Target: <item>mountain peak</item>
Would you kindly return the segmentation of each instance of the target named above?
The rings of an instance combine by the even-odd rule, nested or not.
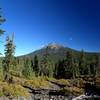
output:
[[[50,43],[45,47],[49,47],[51,49],[59,49],[63,47],[65,47],[61,45],[56,43]]]

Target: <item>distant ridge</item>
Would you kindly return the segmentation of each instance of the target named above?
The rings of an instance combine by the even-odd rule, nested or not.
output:
[[[75,50],[67,47],[65,47],[62,45],[55,43],[48,43],[50,44],[46,45],[40,49],[30,53],[23,56],[19,56],[23,58],[24,57],[31,57],[33,59],[36,54],[40,60],[42,59],[44,54],[45,54],[46,50],[47,46],[48,48],[48,52],[51,59],[55,64],[58,60],[61,60],[65,58],[67,50],[68,51],[69,51],[73,52],[74,56],[78,58],[80,54],[80,51]],[[91,56],[95,56],[93,55],[98,54],[100,57],[100,53],[95,53],[85,52],[85,55],[88,60],[90,60],[94,57]]]

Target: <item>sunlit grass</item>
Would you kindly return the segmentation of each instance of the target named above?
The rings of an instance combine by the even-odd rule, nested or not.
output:
[[[37,77],[35,77],[31,80],[29,80],[25,81],[24,85],[27,86],[31,86],[29,87],[40,89],[44,89],[49,88],[50,83],[44,78],[42,77],[35,78]]]
[[[1,82],[0,80],[0,96],[4,96],[2,95],[7,96],[28,96],[30,94],[26,91],[27,90],[20,85],[14,84],[9,84],[5,82]]]

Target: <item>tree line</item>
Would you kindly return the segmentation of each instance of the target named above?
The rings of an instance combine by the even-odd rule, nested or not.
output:
[[[45,50],[45,52],[41,60],[39,60],[39,56],[37,55],[34,56],[34,59],[33,59],[30,57],[21,57],[23,58],[18,57],[14,57],[14,55],[15,47],[13,43],[13,39],[10,39],[8,36],[6,40],[5,51],[5,56],[3,60],[3,65],[4,79],[8,81],[9,79],[10,81],[12,77],[10,76],[14,75],[20,77],[31,79],[34,77],[42,76],[43,77],[51,77],[59,79],[63,79],[61,78],[68,79],[72,78],[74,79],[79,77],[83,75],[91,75],[95,76],[100,74],[99,72],[100,70],[100,64],[99,55],[95,53],[91,61],[89,63],[87,58],[86,57],[85,52],[83,50],[79,53],[79,57],[75,56],[73,52],[71,51],[66,51],[66,54],[64,59],[60,60],[57,62],[56,63],[52,62],[51,57],[50,59],[49,47],[47,46]]]

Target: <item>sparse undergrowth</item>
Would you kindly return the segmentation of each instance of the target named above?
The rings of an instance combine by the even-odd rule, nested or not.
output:
[[[55,83],[65,85],[65,87],[58,92],[60,92],[65,95],[71,94],[75,95],[79,95],[83,93],[84,92],[82,88],[78,87],[77,88],[77,84],[78,80],[73,80],[75,81],[64,79],[58,79],[60,80],[55,79],[51,78],[53,79],[50,78],[49,80],[55,82]],[[76,83],[76,81],[77,81],[77,82]],[[75,86],[74,87],[74,85],[75,85]]]
[[[32,88],[41,89],[48,89],[50,85],[50,84],[45,78],[41,77],[35,78],[34,76],[33,80],[26,80],[24,83],[25,86],[28,86]]]
[[[13,77],[13,82],[15,83],[9,84],[6,82],[0,81],[0,97],[3,96],[14,96],[14,97],[18,96],[22,96],[27,97],[29,95],[28,91],[22,86],[27,86],[33,89],[40,89],[38,90],[43,89],[52,89],[52,85],[55,85],[50,82],[50,81],[55,82],[55,83],[65,85],[63,86],[66,86],[59,91],[66,95],[68,94],[79,95],[83,93],[83,89],[79,87],[72,85],[72,84],[71,80],[60,79],[58,80],[53,78],[43,77],[35,77],[31,80],[29,80],[17,77]]]
[[[9,84],[5,82],[0,82],[0,96],[15,96],[13,97],[20,96],[28,96],[30,94],[25,90],[26,89],[21,86],[22,85],[13,84]]]
[[[74,87],[67,87],[67,86],[62,90],[61,90],[65,95],[69,93],[70,94],[74,95],[78,95],[83,94],[83,89],[82,88]]]

